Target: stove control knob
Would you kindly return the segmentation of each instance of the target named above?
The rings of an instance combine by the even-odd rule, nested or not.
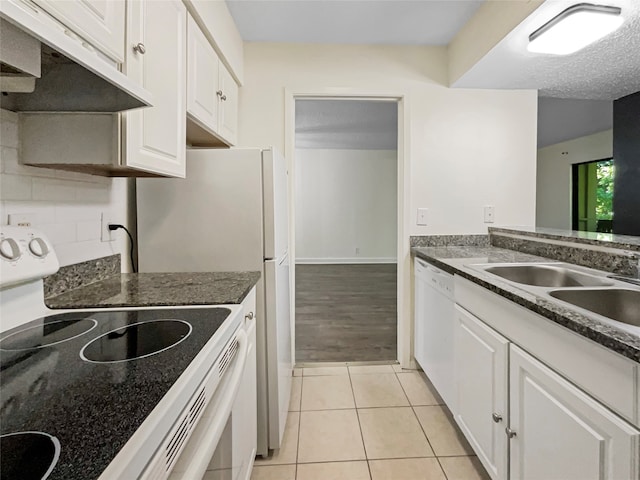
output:
[[[49,252],[49,249],[45,241],[42,238],[38,237],[33,239],[29,243],[29,249],[32,254],[37,257],[42,258],[46,257]]]
[[[18,259],[21,255],[20,249],[18,243],[14,239],[10,238],[5,238],[0,241],[0,256],[4,259],[12,261]]]

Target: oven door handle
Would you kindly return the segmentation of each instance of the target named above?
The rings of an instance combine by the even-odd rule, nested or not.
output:
[[[215,416],[212,417],[207,427],[208,435],[200,444],[190,459],[189,465],[180,476],[185,479],[199,479],[203,477],[220,439],[227,422],[228,417],[231,412],[241,381],[245,366],[248,353],[248,339],[245,331],[241,328],[238,332],[236,338],[238,342],[238,350],[236,354],[236,360],[230,381],[227,386],[227,390],[221,400]]]

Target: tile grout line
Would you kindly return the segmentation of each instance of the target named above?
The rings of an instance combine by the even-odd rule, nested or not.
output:
[[[356,416],[358,422],[358,426],[361,436],[362,443],[365,456],[365,460],[367,465],[367,467],[369,474],[369,479],[372,480],[373,478],[372,474],[369,460],[362,430],[357,403],[356,404],[355,392],[352,381],[351,376],[351,372],[347,366],[347,370],[349,378],[349,382],[351,387],[352,397],[353,397]]]
[[[302,422],[302,403],[304,384],[304,368],[301,375],[300,400],[299,409],[298,417],[299,415],[298,423],[298,427],[296,447],[296,452],[294,480],[297,480],[298,476],[298,465],[300,445],[300,437]]]
[[[410,406],[419,425],[425,437],[430,448],[433,453],[433,458],[435,458],[443,474],[445,480],[448,480],[448,477],[431,443],[423,425],[422,424],[415,410],[415,406],[411,402],[406,392],[405,388],[399,378],[397,379],[401,386],[405,395],[409,401]],[[395,372],[397,378],[398,373],[399,372]]]

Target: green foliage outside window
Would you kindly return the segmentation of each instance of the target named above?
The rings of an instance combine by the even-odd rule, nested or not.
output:
[[[597,176],[596,199],[596,217],[600,220],[612,220],[613,216],[613,197],[614,175],[614,170],[613,159],[597,162]]]

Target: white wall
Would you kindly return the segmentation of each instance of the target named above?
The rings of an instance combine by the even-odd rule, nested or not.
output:
[[[239,146],[273,146],[287,153],[292,150],[295,121],[292,117],[292,95],[381,95],[400,98],[399,124],[406,134],[399,139],[399,153],[406,161],[398,172],[405,189],[400,192],[398,270],[399,359],[404,366],[410,366],[411,326],[411,271],[408,235],[472,233],[484,233],[483,205],[494,205],[497,224],[534,226],[535,200],[537,91],[507,91],[448,89],[447,52],[446,47],[329,45],[244,43],[245,81],[240,93],[239,110]],[[429,226],[416,226],[416,207],[429,207]],[[295,162],[289,157],[290,169],[295,170]],[[285,133],[285,119],[289,129]]]
[[[410,235],[473,233],[485,233],[487,225],[483,221],[483,205],[495,205],[496,223],[507,225],[533,225],[535,217],[535,188],[537,95],[535,91],[447,89],[447,60],[445,47],[408,47],[245,43],[245,84],[240,92],[239,144],[245,146],[274,146],[285,151],[285,90],[311,93],[329,90],[336,95],[358,91],[403,95],[408,116],[409,149],[407,153],[411,178],[409,188],[409,198]],[[430,224],[425,227],[417,226],[415,212],[418,207],[429,207]]]
[[[538,150],[537,171],[537,195],[536,226],[565,229],[571,229],[571,173],[573,164],[610,158],[613,156],[613,130],[606,130],[601,132],[548,146]]]
[[[62,266],[118,253],[123,255],[122,262],[124,271],[129,271],[128,250],[128,239],[122,230],[112,233],[115,242],[100,242],[100,216],[103,211],[111,216],[113,222],[127,225],[127,179],[115,179],[62,171],[24,166],[19,164],[19,127],[17,114],[6,110],[0,110],[1,143],[0,167],[0,224],[8,224],[8,214],[27,213],[36,215],[33,227],[41,229],[53,244]]]
[[[396,262],[397,208],[397,151],[391,150],[296,149],[295,227],[296,231],[296,263],[310,262],[319,263]]]

